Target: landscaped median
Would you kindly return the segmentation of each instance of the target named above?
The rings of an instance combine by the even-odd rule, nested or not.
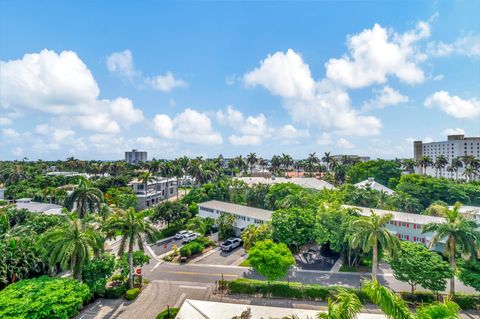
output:
[[[356,294],[362,303],[371,303],[368,297],[361,289],[339,286],[326,286],[314,284],[304,284],[296,282],[279,282],[277,281],[269,283],[266,281],[241,278],[230,281],[219,281],[219,289],[230,294],[242,294],[255,295],[265,297],[290,298],[312,300],[325,302],[328,298],[335,297],[341,289],[345,289]],[[480,310],[480,294],[456,294],[453,300],[459,305],[462,310]],[[437,295],[432,293],[426,292],[413,293],[407,292],[402,292],[398,294],[408,303],[414,304],[429,303],[437,300]]]

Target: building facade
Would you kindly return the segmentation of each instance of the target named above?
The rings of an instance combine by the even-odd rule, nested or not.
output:
[[[447,170],[446,168],[452,161],[452,159],[462,157],[466,155],[474,156],[477,160],[480,159],[480,137],[466,137],[463,135],[447,135],[447,141],[433,142],[424,143],[421,141],[414,141],[413,147],[414,149],[414,160],[418,161],[423,156],[429,156],[433,162],[442,154],[449,163],[442,169],[437,169],[431,166],[426,168],[426,174],[430,176],[452,178],[465,179],[464,173],[465,171],[465,167],[460,167],[457,172]],[[423,168],[419,166],[415,169],[417,173],[421,174],[423,169]]]
[[[129,151],[125,152],[125,161],[130,164],[136,164],[147,161],[147,152],[145,151],[139,151],[135,149],[132,149],[132,151]]]
[[[136,195],[138,202],[138,209],[144,209],[156,205],[164,200],[172,197],[177,195],[177,184],[175,179],[171,179],[159,177],[156,180],[148,182],[147,186],[139,180],[134,180],[128,184],[133,190]]]
[[[235,216],[235,221],[234,225],[236,234],[238,237],[244,229],[250,225],[258,226],[271,220],[272,211],[251,207],[224,202],[213,200],[198,204],[199,216],[205,218],[209,217],[215,220],[219,218],[222,213],[229,214]]]

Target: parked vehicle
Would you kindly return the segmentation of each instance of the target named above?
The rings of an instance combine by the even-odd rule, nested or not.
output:
[[[199,236],[199,234],[197,233],[191,233],[184,235],[182,242],[183,243],[187,243],[192,241],[198,238]]]
[[[180,231],[175,234],[175,239],[181,239],[186,235],[192,233],[191,231],[183,230]]]
[[[231,238],[227,240],[220,245],[221,250],[226,251],[231,251],[236,248],[241,246],[243,243],[244,242],[240,239],[242,238]]]

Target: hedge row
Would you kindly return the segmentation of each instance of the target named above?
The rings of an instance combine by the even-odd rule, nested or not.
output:
[[[141,290],[138,288],[134,288],[127,290],[124,297],[125,297],[125,299],[129,301],[133,300],[140,294]]]
[[[224,281],[219,283],[223,289],[228,289],[230,293],[245,294],[260,294],[263,296],[304,299],[320,301],[326,301],[327,298],[335,296],[340,289],[346,289],[356,294],[363,304],[370,302],[368,297],[362,290],[354,288],[348,288],[340,286],[325,286],[313,284],[304,284],[296,282],[271,282],[269,286],[266,281],[241,278],[230,281]],[[480,295],[476,294],[456,294],[453,299],[459,306],[463,310],[480,310]],[[417,303],[430,303],[437,300],[437,295],[429,292],[417,292],[413,294],[406,292],[401,292],[400,295],[406,302]]]

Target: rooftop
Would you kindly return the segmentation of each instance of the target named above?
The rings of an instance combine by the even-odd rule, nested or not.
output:
[[[186,299],[175,319],[208,319],[231,318],[235,316],[239,316],[244,310],[251,309],[251,319],[272,318],[280,318],[289,317],[295,314],[299,319],[316,318],[320,310],[301,309],[293,308],[273,307],[253,305],[238,304],[218,302],[194,300],[190,299]],[[379,314],[372,314],[359,314],[357,318],[360,319],[382,319],[387,318],[383,315]]]
[[[225,202],[214,200],[209,201],[198,204],[199,207],[204,207],[220,211],[239,215],[252,218],[261,220],[266,221],[270,220],[272,215],[272,211],[246,206]]]
[[[303,178],[295,177],[291,178],[277,177],[270,178],[260,177],[237,177],[236,179],[243,181],[248,185],[259,184],[266,184],[271,185],[281,183],[292,183],[302,187],[320,190],[325,189],[331,189],[335,188],[333,185],[325,181],[314,178]]]
[[[19,199],[15,204],[16,207],[20,209],[26,209],[31,212],[34,212],[43,213],[47,215],[54,215],[61,214],[62,212],[62,206],[61,206],[54,204],[35,202],[31,201],[28,199]]]
[[[156,183],[159,183],[171,181],[176,181],[176,179],[169,178],[163,177],[157,177],[155,181],[150,181],[149,180],[148,185],[152,185]],[[132,181],[128,183],[129,185],[136,184],[145,184],[136,178],[132,180]]]
[[[373,208],[359,207],[360,206],[342,205],[346,208],[350,208],[358,210],[361,215],[366,216],[370,216],[372,211],[379,215],[393,214],[393,220],[403,222],[413,223],[422,225],[435,222],[436,223],[441,223],[445,221],[444,217],[429,216],[427,215],[413,214],[402,212],[385,210]]]
[[[388,195],[392,195],[394,192],[393,190],[377,182],[372,178],[368,178],[368,179],[355,184],[354,185],[355,187],[364,188],[371,187],[369,188],[374,189],[378,191],[382,191],[388,194]]]

